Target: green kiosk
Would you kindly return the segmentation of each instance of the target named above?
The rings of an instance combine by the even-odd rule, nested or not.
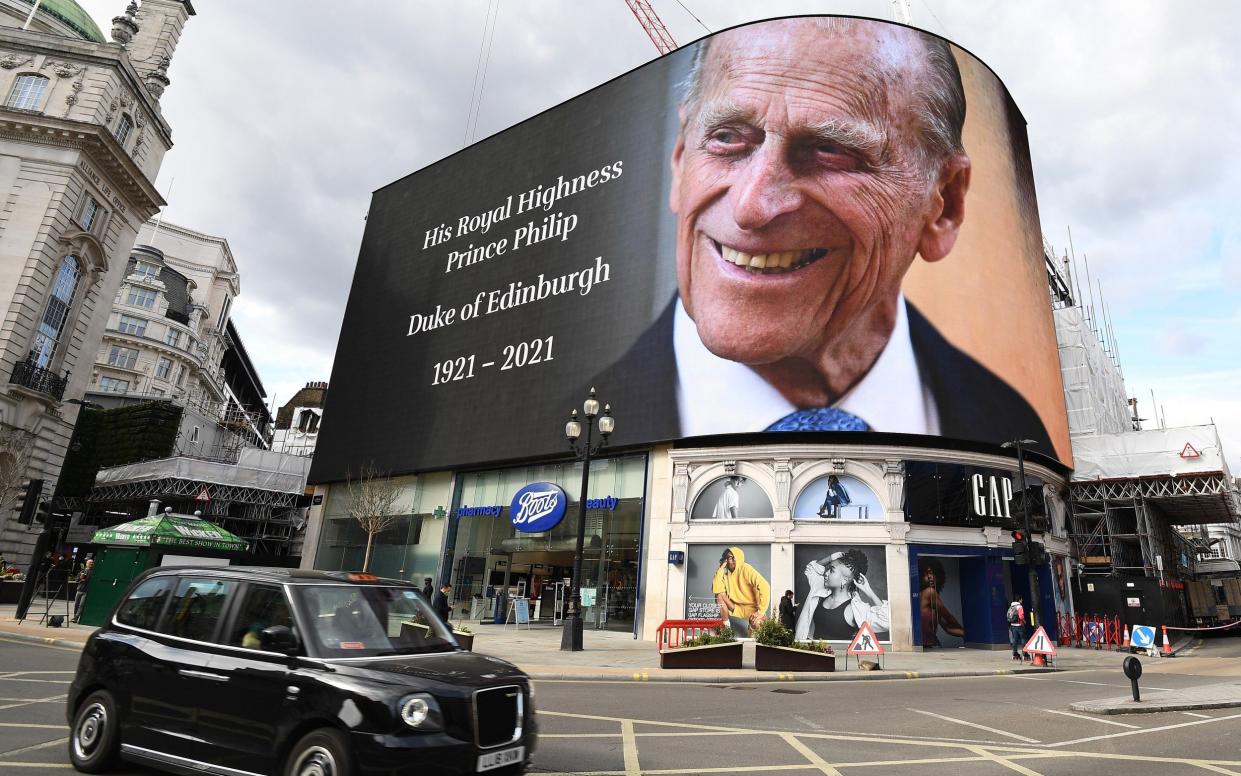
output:
[[[96,555],[94,568],[79,620],[83,624],[101,626],[118,599],[133,579],[146,569],[161,565],[166,554],[225,559],[248,550],[248,543],[220,527],[195,515],[173,514],[170,506],[165,512],[96,531],[91,543],[104,546]]]

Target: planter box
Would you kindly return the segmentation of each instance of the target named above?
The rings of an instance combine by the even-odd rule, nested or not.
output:
[[[468,651],[472,651],[474,637],[474,633],[462,633],[454,631],[453,635],[459,645],[464,649]]]
[[[741,641],[723,644],[669,649],[660,651],[660,667],[666,669],[740,669],[742,665],[742,646]]]
[[[812,672],[835,672],[835,656],[796,648],[764,645],[758,644],[756,648],[756,657],[755,664],[756,670],[763,671]]]

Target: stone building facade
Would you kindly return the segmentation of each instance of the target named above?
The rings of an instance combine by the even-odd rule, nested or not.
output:
[[[23,482],[42,479],[44,495],[53,493],[82,398],[92,377],[91,367],[140,227],[165,204],[153,183],[173,139],[158,102],[169,82],[167,71],[183,25],[195,12],[189,0],[146,0],[139,9],[135,3],[114,20],[111,43],[74,0],[45,0],[32,15],[29,2],[0,0],[0,194],[5,200],[0,212],[0,380],[7,381],[0,394],[0,549],[10,561],[24,566],[35,534],[16,520],[15,497]]]

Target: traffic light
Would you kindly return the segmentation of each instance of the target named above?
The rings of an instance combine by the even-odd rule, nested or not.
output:
[[[1047,561],[1047,555],[1045,545],[1040,542],[1032,542],[1030,546],[1030,561],[1032,565],[1037,566],[1045,565]]]
[[[1013,539],[1012,547],[1015,562],[1024,565],[1028,565],[1030,560],[1029,553],[1029,546],[1026,535],[1023,531],[1012,531],[1011,535]]]
[[[37,515],[37,519],[43,526],[51,526],[53,521],[52,506],[51,501],[41,501],[38,506]]]
[[[17,497],[15,508],[19,510],[18,524],[31,525],[38,507],[44,483],[44,479],[32,479],[25,483]]]

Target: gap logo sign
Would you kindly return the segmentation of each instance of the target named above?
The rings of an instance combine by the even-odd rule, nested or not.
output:
[[[524,487],[515,494],[510,506],[511,521],[516,530],[524,532],[543,532],[554,528],[564,517],[567,507],[567,497],[563,489],[553,483],[543,482],[535,482]]]

